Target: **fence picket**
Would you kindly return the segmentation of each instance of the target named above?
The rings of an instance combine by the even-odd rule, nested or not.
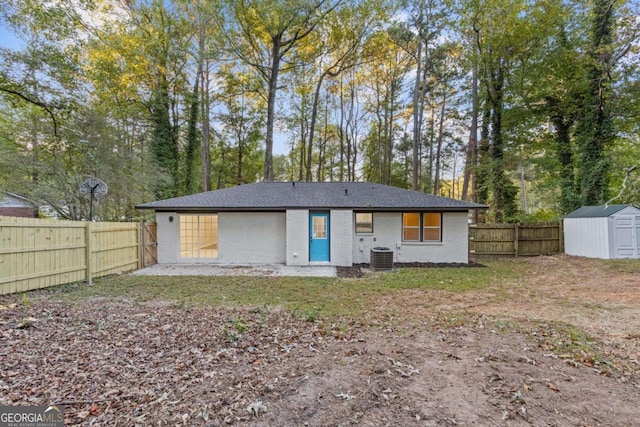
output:
[[[118,223],[63,221],[26,218],[0,217],[0,295],[85,280],[137,269],[140,263],[139,250],[140,223]]]
[[[494,256],[526,256],[547,255],[563,251],[563,234],[561,221],[553,223],[511,224],[474,224],[469,227],[469,246],[471,256],[479,257]]]

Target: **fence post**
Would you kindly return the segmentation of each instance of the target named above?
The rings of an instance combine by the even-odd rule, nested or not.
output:
[[[469,231],[468,257],[471,257],[475,252],[475,241],[474,243],[475,237],[475,231],[477,228],[477,224],[469,224],[469,228],[468,233]]]
[[[144,222],[140,220],[139,225],[139,249],[138,254],[139,252],[139,257],[138,268],[140,269],[145,267],[144,264],[144,256],[145,238],[144,233],[145,235]]]
[[[560,219],[559,224],[558,222],[559,234],[559,239],[558,244],[559,242],[559,247],[558,249],[560,253],[563,253],[564,251],[564,240],[563,223],[563,219]]]
[[[86,255],[86,273],[88,284],[92,286],[92,245],[92,222],[88,221],[86,224],[85,233]]]
[[[515,224],[514,225],[514,247],[515,257],[518,257],[519,253],[519,235],[518,237],[519,231],[519,227],[517,223]]]

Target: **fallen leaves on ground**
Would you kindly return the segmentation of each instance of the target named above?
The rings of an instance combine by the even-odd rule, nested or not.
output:
[[[35,300],[0,299],[0,405],[65,404],[66,425],[111,426],[330,425],[546,425],[636,426],[640,415],[640,357],[637,332],[637,274],[607,276],[609,297],[615,296],[618,305],[590,302],[603,300],[603,276],[579,258],[527,261],[546,274],[534,275],[535,283],[510,283],[509,299],[486,302],[486,290],[455,293],[425,289],[404,289],[377,297],[362,315],[318,320],[276,308],[195,307],[159,302],[141,303],[116,297],[79,297],[50,301],[50,294],[34,295]],[[574,298],[567,301],[568,285]]]
[[[41,302],[28,309],[13,306],[1,312],[0,383],[0,403],[6,405],[31,405],[58,404],[66,406],[67,425],[83,424],[89,418],[92,424],[144,425],[153,422],[190,425],[198,421],[206,421],[211,425],[250,420],[269,410],[261,401],[266,397],[275,398],[290,391],[292,381],[304,374],[291,359],[302,360],[325,350],[336,337],[315,324],[298,319],[283,311],[262,309],[224,310],[88,301],[74,306],[58,303]]]

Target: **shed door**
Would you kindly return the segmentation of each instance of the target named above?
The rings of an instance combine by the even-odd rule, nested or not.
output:
[[[330,257],[329,250],[330,246],[329,225],[329,213],[310,213],[310,224],[309,228],[310,234],[310,261],[329,261]]]
[[[614,218],[616,243],[616,258],[640,258],[640,216],[634,216],[632,217],[626,217]]]
[[[636,216],[634,217],[635,221],[635,239],[636,247],[635,258],[640,258],[640,216]]]

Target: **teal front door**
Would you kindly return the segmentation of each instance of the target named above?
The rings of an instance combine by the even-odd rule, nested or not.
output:
[[[329,261],[330,257],[329,248],[330,248],[329,221],[329,213],[311,213],[309,221],[310,239],[310,261]]]

